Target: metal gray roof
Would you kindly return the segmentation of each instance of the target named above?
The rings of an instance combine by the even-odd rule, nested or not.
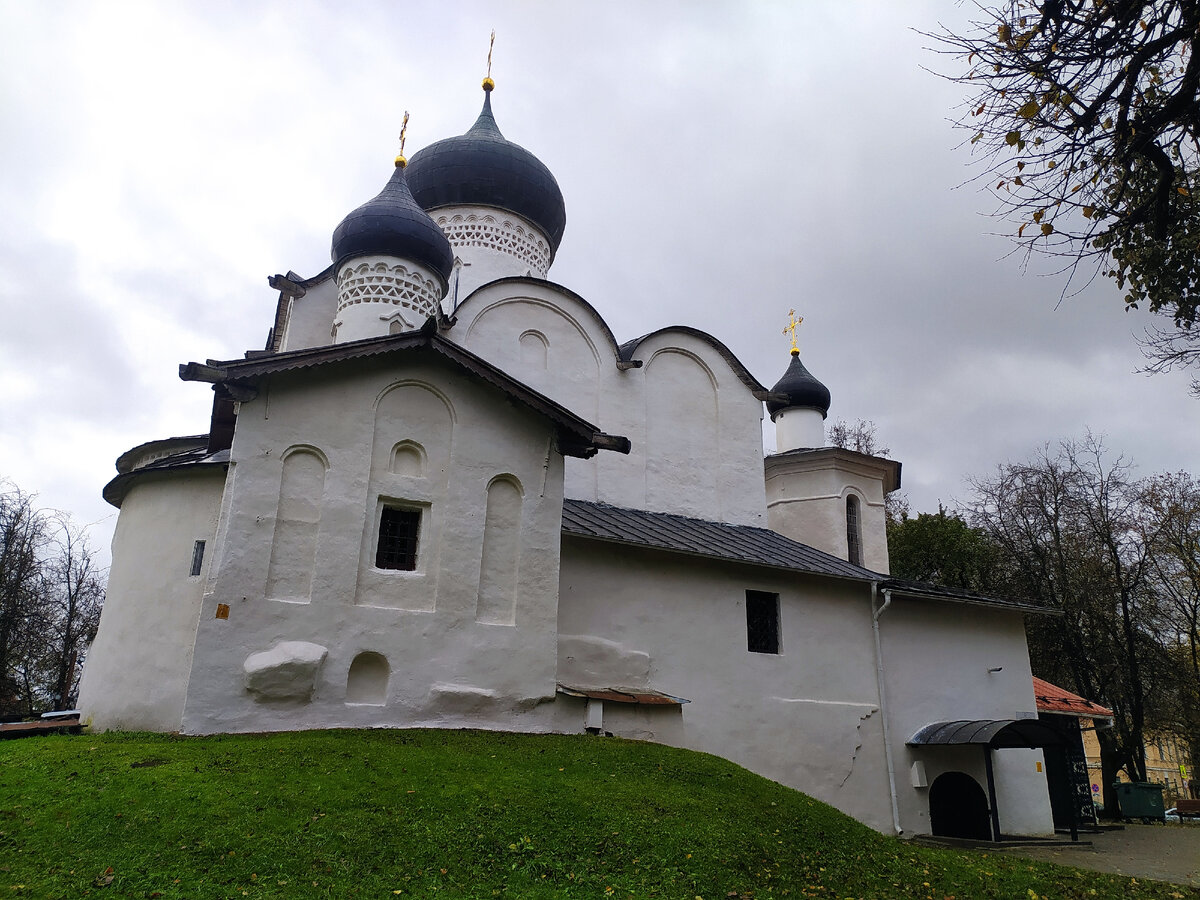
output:
[[[790,539],[769,529],[709,521],[672,514],[625,508],[566,498],[563,506],[562,529],[565,534],[626,545],[649,547],[685,554],[862,581],[877,581],[885,577]]]
[[[529,151],[505,138],[495,122],[490,103],[490,89],[485,88],[484,107],[475,123],[465,134],[436,142],[417,152],[409,163],[408,182],[415,200],[426,210],[461,204],[491,206],[517,213],[541,228],[549,239],[552,253],[556,251],[562,239],[566,220],[565,204],[558,184],[550,170]]]
[[[336,267],[353,258],[373,254],[396,257],[421,264],[437,274],[445,285],[454,266],[454,255],[448,239],[442,230],[414,199],[406,180],[405,167],[397,165],[379,195],[346,215],[333,233],[330,256]]]

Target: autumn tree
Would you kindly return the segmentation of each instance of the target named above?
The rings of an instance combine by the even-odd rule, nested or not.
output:
[[[1029,617],[1028,627],[1031,660],[1035,673],[1113,708],[1116,727],[1098,733],[1106,808],[1116,809],[1108,791],[1122,768],[1135,780],[1146,781],[1144,741],[1148,723],[1163,717],[1156,704],[1173,683],[1163,643],[1164,624],[1156,593],[1151,588],[1150,540],[1153,530],[1146,517],[1141,483],[1132,477],[1127,461],[1110,459],[1096,438],[1066,443],[1046,449],[1028,462],[1001,465],[993,476],[972,481],[974,496],[967,507],[970,524],[982,530],[999,551],[999,568],[992,588],[1007,596],[1036,602],[1058,611],[1061,615]]]
[[[968,130],[988,185],[1000,204],[996,213],[1012,222],[1014,239],[1028,251],[1060,256],[1073,276],[1081,263],[1116,280],[1130,308],[1143,306],[1172,319],[1174,328],[1146,347],[1156,367],[1200,364],[1200,209],[1197,195],[1200,185],[1200,0],[1009,0],[980,10],[979,16],[959,32],[936,33],[940,51],[960,61],[966,69],[950,76],[970,92],[957,124]]]

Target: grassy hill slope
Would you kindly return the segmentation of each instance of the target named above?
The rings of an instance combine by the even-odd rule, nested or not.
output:
[[[1200,897],[1200,892],[1006,858],[921,848],[882,836],[822,804],[716,757],[650,744],[581,736],[535,736],[453,731],[335,731],[195,738],[147,735],[52,737],[0,742],[0,895],[16,897],[477,897],[862,898]]]

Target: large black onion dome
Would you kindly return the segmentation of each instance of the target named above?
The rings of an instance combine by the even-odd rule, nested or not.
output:
[[[396,257],[418,263],[435,272],[446,282],[453,268],[454,258],[448,239],[439,227],[414,199],[405,175],[405,168],[398,165],[382,191],[374,198],[348,214],[337,227],[333,233],[331,256],[337,267],[351,258],[366,255],[383,255]]]
[[[518,214],[538,226],[549,238],[552,254],[558,249],[565,228],[566,212],[561,190],[549,169],[530,152],[503,137],[493,117],[489,93],[485,93],[483,109],[473,126],[463,135],[442,140],[423,148],[413,156],[409,166],[408,180],[414,198],[425,210],[454,205],[472,205],[496,207]]]
[[[801,362],[797,351],[793,350],[790,364],[782,377],[772,389],[772,393],[784,394],[788,397],[787,401],[777,400],[767,401],[767,409],[773,421],[777,413],[792,408],[813,408],[821,412],[822,416],[826,418],[831,402],[831,396],[828,388],[812,375],[808,371]]]

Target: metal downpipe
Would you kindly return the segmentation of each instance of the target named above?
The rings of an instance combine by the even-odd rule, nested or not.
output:
[[[877,686],[882,726],[884,747],[894,831],[898,835],[904,834],[900,822],[893,755],[890,739],[884,672],[879,623],[880,616],[891,606],[892,598],[890,590],[883,590],[884,602],[877,610],[874,604],[878,595],[878,582],[872,582],[872,625],[875,649],[877,676]]]

